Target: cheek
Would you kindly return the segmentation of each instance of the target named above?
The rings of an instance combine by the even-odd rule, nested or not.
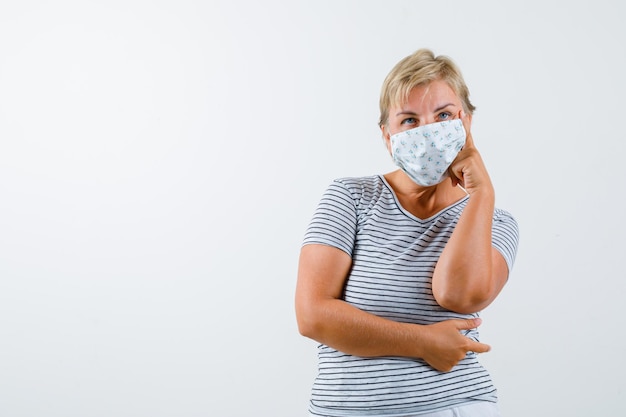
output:
[[[392,153],[391,148],[391,144],[390,140],[388,136],[383,136],[383,142],[386,148],[390,155]]]
[[[390,133],[389,134],[388,126],[383,126],[381,127],[382,135],[382,140],[384,145],[387,149],[390,154],[391,152]]]

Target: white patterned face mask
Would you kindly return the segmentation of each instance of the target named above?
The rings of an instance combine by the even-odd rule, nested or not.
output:
[[[422,186],[430,186],[438,184],[446,178],[447,170],[465,143],[466,135],[461,118],[452,120],[429,124],[395,134],[390,137],[392,157],[396,165],[400,167],[413,181]]]

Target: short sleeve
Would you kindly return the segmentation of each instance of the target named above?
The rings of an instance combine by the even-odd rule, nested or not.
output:
[[[518,224],[511,214],[504,210],[495,209],[492,228],[492,244],[504,257],[510,272],[513,266],[517,252],[519,237],[519,233]]]
[[[353,251],[357,227],[357,213],[355,199],[345,185],[337,181],[333,181],[329,186],[323,195],[315,211],[312,219],[306,231],[304,238],[303,245],[312,244],[322,244],[332,246],[344,251],[351,256]]]

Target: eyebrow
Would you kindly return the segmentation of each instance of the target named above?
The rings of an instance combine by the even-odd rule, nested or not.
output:
[[[403,110],[397,113],[396,112],[396,116],[403,115],[417,115],[416,113],[408,110]],[[450,106],[454,105],[454,103],[447,103],[447,104],[437,107],[434,111],[434,113],[438,112]]]

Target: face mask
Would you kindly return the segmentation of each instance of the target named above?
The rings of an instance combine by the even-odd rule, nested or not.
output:
[[[416,184],[423,186],[430,186],[438,184],[447,177],[447,170],[465,143],[466,134],[461,120],[457,119],[425,125],[390,136],[392,159]]]

